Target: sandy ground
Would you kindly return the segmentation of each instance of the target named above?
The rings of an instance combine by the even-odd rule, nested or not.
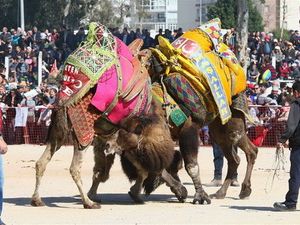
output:
[[[145,205],[134,205],[127,194],[130,184],[121,169],[118,156],[112,169],[110,178],[106,183],[101,185],[99,189],[102,195],[102,208],[90,210],[83,209],[77,188],[70,175],[68,169],[71,161],[72,153],[72,147],[64,147],[57,153],[49,164],[42,183],[40,193],[47,206],[36,208],[30,205],[31,196],[33,192],[35,183],[35,172],[34,168],[35,162],[43,152],[44,146],[20,145],[16,146],[9,146],[9,152],[4,156],[5,164],[5,193],[3,219],[7,224],[290,224],[300,224],[300,210],[295,212],[278,212],[273,210],[272,206],[274,201],[283,201],[286,192],[289,175],[287,171],[282,171],[280,176],[274,180],[273,186],[268,183],[273,173],[275,154],[274,149],[261,149],[253,172],[252,181],[253,192],[249,199],[243,200],[238,199],[240,188],[231,187],[226,198],[222,200],[212,200],[212,205],[191,205],[194,189],[190,179],[183,169],[180,174],[183,181],[189,192],[189,197],[185,203],[179,203],[167,187],[163,185],[147,198]],[[209,182],[213,175],[213,160],[211,148],[200,148],[199,153],[199,159],[201,171],[201,177],[204,184]],[[86,151],[85,162],[81,172],[86,191],[90,188],[93,163],[92,148]],[[239,169],[239,179],[241,182],[245,172],[245,158],[243,153],[238,152],[242,159]],[[214,193],[218,189],[214,187],[204,187],[208,194]],[[288,159],[290,151],[286,150],[286,158]],[[286,170],[290,167],[287,159]]]

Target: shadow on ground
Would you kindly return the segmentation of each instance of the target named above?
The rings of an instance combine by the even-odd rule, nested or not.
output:
[[[130,205],[134,204],[128,194],[101,194],[101,205]],[[62,203],[67,203],[79,205],[82,204],[81,197],[78,195],[75,196],[65,197],[43,197],[42,199],[47,207],[51,207],[70,208],[64,206],[58,205]],[[173,196],[175,195],[158,195],[160,194],[156,195],[144,196],[144,201],[147,202],[153,201],[154,202],[171,202],[178,203],[178,200]],[[4,202],[9,204],[13,204],[19,206],[27,206],[31,207],[30,202],[31,202],[31,198],[27,197],[18,197],[14,198],[4,198]]]

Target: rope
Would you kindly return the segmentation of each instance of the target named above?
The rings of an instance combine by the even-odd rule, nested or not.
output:
[[[287,161],[284,153],[284,148],[283,146],[281,147],[277,147],[276,150],[275,155],[275,159],[268,177],[265,187],[265,192],[268,193],[272,190],[275,178],[277,178],[279,181],[281,178],[282,172],[285,172],[285,165]],[[272,174],[272,170],[274,171]]]

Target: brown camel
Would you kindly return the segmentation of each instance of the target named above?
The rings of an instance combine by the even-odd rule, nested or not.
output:
[[[106,146],[111,153],[116,152],[121,156],[121,161],[123,170],[128,177],[130,181],[135,180],[135,184],[130,188],[129,194],[133,201],[140,204],[144,202],[141,196],[141,192],[144,186],[145,190],[152,187],[152,182],[156,181],[164,172],[164,177],[168,176],[164,169],[169,168],[172,163],[176,163],[177,157],[174,157],[177,151],[174,151],[175,145],[168,128],[168,126],[164,118],[164,111],[154,104],[151,109],[151,112],[142,117],[136,117],[122,122],[121,126],[125,128],[118,131],[108,139]],[[187,196],[187,190],[182,186],[181,190],[182,192],[180,196],[177,196],[179,200],[184,200]]]
[[[240,159],[236,151],[237,147],[241,148],[245,153],[247,161],[247,168],[245,177],[243,181],[239,197],[242,199],[251,195],[251,175],[257,154],[258,151],[256,146],[250,141],[246,133],[245,117],[243,113],[231,107],[232,117],[225,125],[222,125],[221,120],[217,118],[209,124],[210,131],[216,143],[220,145],[228,162],[228,171],[224,182],[221,188],[214,194],[209,197],[221,199],[225,197],[227,190],[231,183],[233,176],[237,169],[240,162]],[[206,201],[209,205],[211,201],[201,184],[199,166],[197,158],[199,145],[198,131],[202,124],[194,121],[192,117],[190,117],[181,127],[171,126],[171,132],[174,139],[179,141],[180,151],[184,162],[185,168],[187,172],[193,181],[196,192],[194,196],[193,203],[204,204]],[[100,182],[104,182],[108,179],[111,166],[113,163],[113,156],[107,156],[104,154],[105,144],[97,144],[94,149],[95,155],[95,161],[93,181],[92,185],[88,193],[88,196],[96,201],[100,201],[100,198],[97,194],[97,190]],[[176,171],[178,171],[178,162],[170,166],[176,167],[169,171],[175,179],[179,181]],[[148,193],[152,192],[155,187],[151,190],[145,191]],[[163,172],[162,177],[166,179]],[[159,181],[156,185],[160,185]],[[204,113],[202,118],[205,118]]]

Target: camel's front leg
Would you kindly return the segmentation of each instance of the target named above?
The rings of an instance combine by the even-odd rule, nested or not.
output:
[[[41,182],[41,180],[43,176],[46,169],[47,164],[49,163],[56,150],[58,150],[61,146],[62,145],[58,146],[57,147],[55,143],[48,143],[45,150],[42,155],[36,163],[35,169],[36,171],[36,181],[34,193],[33,192],[31,203],[32,206],[43,206],[45,205],[43,201],[41,199],[39,193],[39,189]]]
[[[163,180],[166,182],[167,186],[169,186],[171,190],[175,195],[180,202],[184,202],[186,199],[188,194],[187,190],[181,183],[181,182],[176,179],[164,169],[161,175]]]
[[[100,204],[101,200],[100,195],[97,194],[97,190],[100,183],[101,182],[105,182],[109,177],[109,173],[114,161],[115,155],[116,154],[111,154],[107,155],[104,153],[105,147],[106,142],[98,137],[96,137],[94,141],[94,160],[95,164],[93,170],[93,178],[92,185],[88,193],[88,196],[92,201],[99,202]]]
[[[81,196],[83,203],[84,208],[90,209],[99,208],[100,208],[100,205],[90,200],[86,193],[83,189],[83,184],[81,178],[81,168],[83,160],[84,150],[79,150],[78,145],[75,144],[74,147],[74,152],[72,162],[70,167],[70,171],[71,175],[77,186]]]
[[[205,202],[210,205],[211,201],[207,193],[204,191],[200,178],[199,166],[197,157],[198,157],[199,138],[198,135],[198,127],[197,127],[192,124],[193,123],[188,121],[181,130],[179,138],[180,151],[184,160],[185,168],[192,180],[195,188],[195,193],[193,201],[193,204],[199,203],[200,204],[204,204]]]

